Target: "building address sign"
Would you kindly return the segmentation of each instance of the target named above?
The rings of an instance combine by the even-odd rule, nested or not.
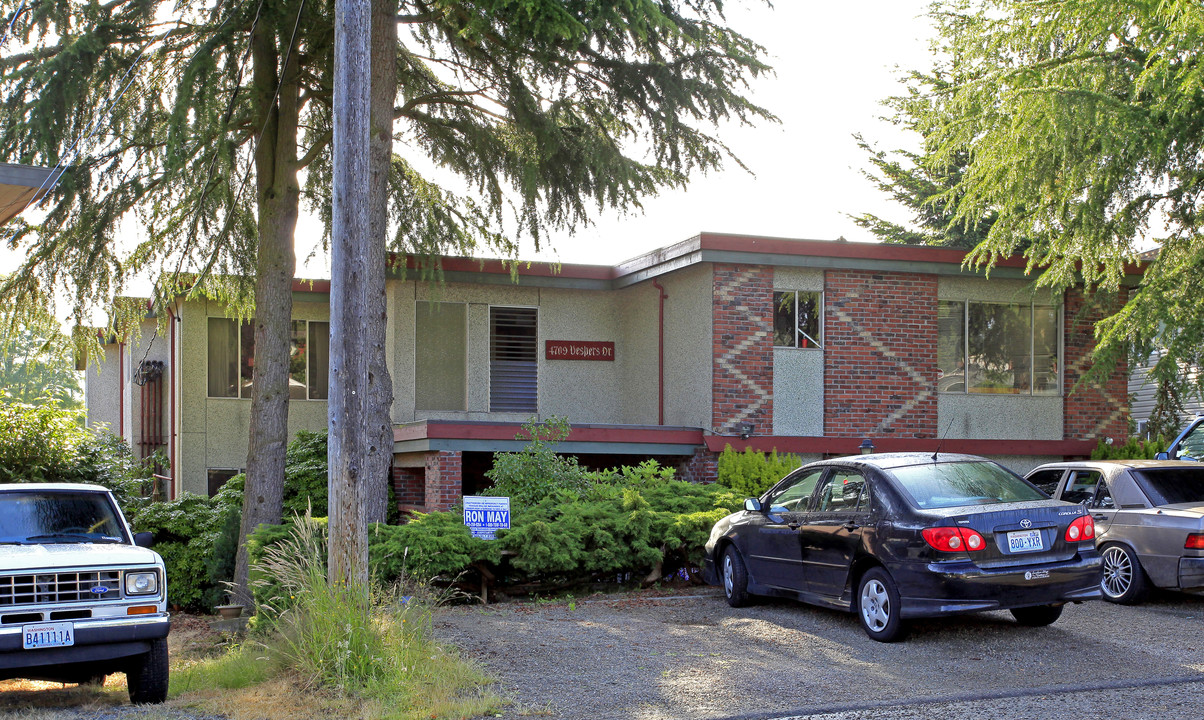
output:
[[[600,361],[614,361],[615,357],[614,341],[581,341],[559,340],[545,340],[545,346],[546,360],[577,360]]]

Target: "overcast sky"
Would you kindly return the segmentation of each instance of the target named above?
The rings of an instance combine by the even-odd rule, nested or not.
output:
[[[728,0],[728,24],[766,47],[776,74],[756,82],[752,98],[782,120],[754,128],[724,127],[720,136],[755,175],[730,162],[724,171],[694,178],[687,189],[646,200],[644,213],[624,217],[612,212],[598,217],[596,224],[573,235],[562,233],[551,237],[552,251],[522,253],[524,259],[558,259],[566,263],[614,264],[707,231],[815,239],[873,240],[869,233],[855,226],[847,216],[867,211],[905,221],[909,214],[891,202],[860,174],[868,163],[851,135],[858,132],[881,148],[915,147],[915,139],[882,120],[881,100],[901,90],[898,80],[904,70],[929,68],[933,60],[929,49],[932,27],[923,14],[930,0],[854,0],[847,2],[816,2],[812,0],[778,0],[772,10],[758,0]],[[299,277],[329,277],[328,260],[322,256],[299,267]],[[309,254],[315,238],[298,237],[299,261]]]

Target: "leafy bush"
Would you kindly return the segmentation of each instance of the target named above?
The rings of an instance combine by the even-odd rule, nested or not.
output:
[[[717,464],[717,481],[745,497],[756,497],[761,495],[779,480],[802,465],[799,456],[786,454],[779,456],[776,450],[768,455],[746,448],[743,453],[737,452],[728,444],[720,455]]]
[[[173,501],[147,504],[130,522],[136,530],[153,532],[155,537],[154,549],[164,558],[167,574],[168,599],[171,604],[189,609],[207,611],[225,600],[225,582],[232,577],[245,476],[239,475],[227,482],[212,499],[189,493]]]
[[[557,455],[552,447],[567,437],[570,429],[565,418],[551,417],[540,424],[533,418],[523,425],[517,439],[529,441],[519,453],[495,453],[493,467],[484,474],[494,485],[483,494],[510,497],[514,506],[525,506],[535,504],[546,495],[557,490],[582,490],[596,480],[587,469],[580,467],[575,457]]]
[[[1169,442],[1160,436],[1146,441],[1138,437],[1130,437],[1124,444],[1106,444],[1102,438],[1096,448],[1092,451],[1091,460],[1154,459],[1156,454],[1165,450]]]

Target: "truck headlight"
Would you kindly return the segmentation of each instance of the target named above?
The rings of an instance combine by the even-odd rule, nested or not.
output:
[[[158,593],[158,576],[156,572],[150,571],[148,572],[128,572],[125,576],[125,590],[127,595],[146,595]]]

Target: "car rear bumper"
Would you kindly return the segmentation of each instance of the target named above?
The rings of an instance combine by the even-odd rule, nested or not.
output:
[[[1196,590],[1204,588],[1204,558],[1185,558],[1179,558],[1178,579],[1180,589],[1189,590]]]
[[[908,564],[892,569],[901,597],[901,617],[912,618],[1083,601],[1100,598],[1101,563],[1098,555],[1092,554],[1063,562],[1017,567],[984,570],[969,562],[924,563]]]
[[[26,650],[22,648],[22,626],[0,627],[0,678],[27,677],[22,671],[26,669],[120,660],[149,652],[151,641],[167,637],[170,630],[170,615],[166,613],[112,618],[99,618],[74,621],[74,642],[72,646]],[[109,670],[118,671],[123,669],[120,662],[115,662]]]

